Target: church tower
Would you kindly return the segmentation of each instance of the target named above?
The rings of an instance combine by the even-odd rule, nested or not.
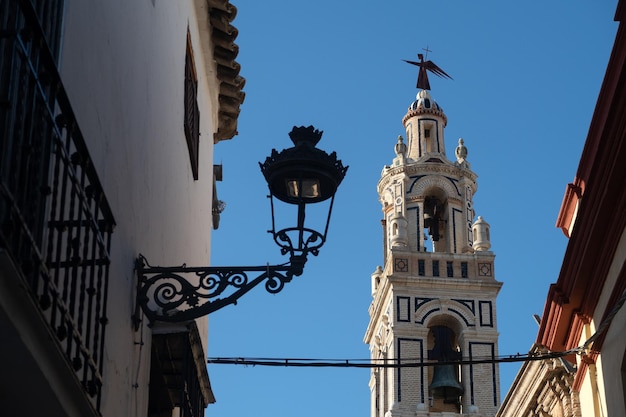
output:
[[[442,108],[431,96],[425,70],[435,69],[448,76],[430,61],[425,61],[420,55],[421,63],[409,62],[420,66],[419,91],[402,120],[407,138],[398,137],[392,164],[384,167],[377,189],[382,207],[384,266],[378,267],[372,275],[372,303],[369,309],[370,320],[365,337],[373,361],[382,366],[372,369],[370,382],[371,396],[371,417],[411,417],[452,416],[494,417],[500,401],[498,365],[490,361],[498,355],[498,333],[496,323],[496,298],[502,284],[494,279],[494,254],[490,250],[489,224],[480,217],[474,218],[473,197],[477,189],[476,176],[467,160],[468,152],[463,140],[459,138],[454,160],[447,159],[444,138],[447,118]]]

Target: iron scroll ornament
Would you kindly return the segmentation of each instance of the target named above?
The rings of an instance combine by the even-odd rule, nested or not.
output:
[[[265,291],[274,294],[280,292],[286,283],[290,282],[294,276],[301,276],[306,262],[306,255],[292,255],[288,264],[245,267],[234,266],[212,267],[188,267],[184,265],[176,267],[167,267],[151,266],[143,255],[138,255],[135,267],[138,279],[136,311],[133,318],[137,330],[141,321],[141,310],[150,323],[157,321],[170,322],[185,322],[207,315],[230,304],[236,304],[238,299],[252,289],[265,281]],[[251,273],[258,273],[257,277],[250,277]],[[233,290],[226,295],[227,290]]]

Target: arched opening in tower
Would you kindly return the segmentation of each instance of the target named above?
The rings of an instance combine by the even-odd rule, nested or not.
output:
[[[445,196],[442,192],[429,194],[424,201],[424,211],[423,218],[425,247],[430,246],[433,252],[445,252],[447,249],[447,232],[446,228],[447,218],[447,200]],[[428,245],[428,239],[433,243]]]
[[[430,407],[431,411],[459,413],[461,405],[460,399],[463,394],[464,390],[459,378],[460,372],[460,365],[455,362],[461,359],[461,354],[455,333],[452,329],[444,325],[437,325],[430,327],[429,338],[429,345],[433,348],[428,350],[428,360],[437,360],[439,364],[432,366],[429,371],[430,381],[429,387]]]

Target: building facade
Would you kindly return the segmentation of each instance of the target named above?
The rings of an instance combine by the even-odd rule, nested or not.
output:
[[[378,267],[372,276],[372,303],[369,308],[370,320],[364,339],[369,346],[372,361],[380,365],[371,371],[371,417],[482,416],[494,416],[499,403],[499,368],[493,360],[498,354],[498,336],[496,316],[496,298],[502,284],[495,279],[494,254],[490,249],[489,225],[482,217],[475,218],[473,198],[477,188],[476,176],[467,159],[468,152],[463,139],[459,139],[453,160],[447,159],[444,138],[447,116],[426,87],[420,90],[402,120],[407,138],[399,137],[395,147],[395,157],[390,165],[384,167],[377,187],[382,210],[384,266]]]
[[[210,264],[211,229],[218,226],[220,209],[215,182],[221,179],[221,168],[213,166],[213,145],[235,135],[244,86],[237,62],[236,29],[231,25],[237,10],[226,0],[182,0],[178,1],[0,0],[0,340],[0,355],[4,364],[0,379],[0,397],[5,415],[88,416],[200,416],[213,398],[206,369],[207,319],[174,325],[147,322],[135,308],[136,278],[133,265],[140,254],[155,264]]]
[[[556,224],[569,239],[560,273],[556,282],[550,286],[534,351],[566,354],[561,359],[524,363],[502,405],[499,416],[513,417],[542,416],[575,417],[626,416],[626,311],[623,307],[626,297],[626,181],[626,128],[623,121],[626,108],[626,36],[624,24],[626,17],[625,3],[619,0],[614,20],[619,22],[617,34],[576,174],[572,183],[568,184]]]

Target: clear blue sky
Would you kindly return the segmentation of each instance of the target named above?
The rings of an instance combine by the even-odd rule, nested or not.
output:
[[[428,56],[453,77],[453,81],[431,77],[432,97],[444,108],[449,122],[444,134],[449,157],[462,136],[469,151],[468,159],[479,178],[474,203],[476,212],[491,224],[492,249],[496,255],[495,278],[504,283],[497,305],[500,355],[529,351],[538,329],[531,315],[542,313],[549,284],[557,279],[567,240],[554,226],[566,184],[573,180],[617,28],[613,18],[617,1],[421,1],[417,0],[369,1],[230,0],[239,9],[234,24],[239,30],[241,75],[247,79],[239,123],[239,136],[215,147],[215,162],[224,164],[224,181],[218,184],[219,198],[227,203],[219,230],[213,233],[213,265],[260,265],[285,262],[267,231],[271,226],[267,188],[258,166],[272,150],[292,146],[287,134],[294,125],[313,125],[325,133],[318,147],[335,151],[350,169],[338,192],[328,240],[318,257],[311,257],[303,274],[277,295],[270,295],[260,286],[237,303],[209,316],[209,357],[369,358],[363,338],[369,317],[371,272],[382,263],[381,209],[376,190],[382,167],[392,161],[397,135],[405,135],[401,120],[416,93],[416,67],[403,63],[427,47],[432,51]],[[210,364],[209,373],[217,403],[208,407],[207,415],[220,417],[251,416],[259,417],[340,415],[366,417],[370,414],[369,370],[248,367]],[[500,365],[502,397],[507,392],[520,364]]]

